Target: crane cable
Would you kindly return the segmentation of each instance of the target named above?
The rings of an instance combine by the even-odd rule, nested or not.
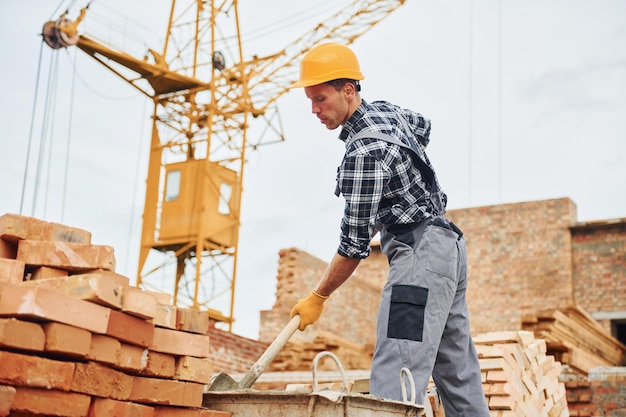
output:
[[[33,217],[36,208],[40,182],[41,178],[42,162],[45,145],[44,141],[47,131],[48,122],[50,119],[48,110],[51,91],[56,91],[55,83],[53,79],[56,72],[56,67],[59,60],[53,59],[50,65],[48,76],[48,81],[46,97],[44,108],[43,123],[40,136],[38,157],[36,162],[37,170],[36,168],[35,183],[33,193],[33,199],[31,209],[31,214]],[[33,140],[34,126],[37,106],[39,93],[39,84],[41,76],[43,39],[42,40],[39,57],[37,73],[37,78],[32,110],[31,121],[23,181],[20,208],[20,215],[24,210],[24,201],[26,193],[26,186],[30,164],[30,156],[33,144]]]
[[[62,199],[61,216],[61,220],[63,223],[65,212],[65,207],[67,191],[67,187],[69,174],[69,158],[71,145],[73,121],[73,115],[75,91],[76,71],[76,50],[74,50],[73,63],[72,67],[74,76],[72,76],[70,99],[69,113],[67,142],[66,143],[66,160],[64,172]]]
[[[43,47],[44,42],[41,40],[37,71],[36,78],[35,93],[33,103],[31,115],[31,121],[29,131],[29,135],[26,156],[24,176],[23,178],[19,213],[23,214],[24,207],[24,203],[25,191],[28,174],[28,169],[30,162],[30,156],[32,144],[37,98],[38,97],[39,85]]]
[[[35,88],[32,107],[28,141],[20,201],[19,213],[23,215],[25,208],[24,208],[30,161],[30,157],[33,145],[33,139],[39,93],[43,55],[44,41],[42,37],[38,59]],[[39,146],[39,155],[37,161],[37,169],[31,209],[31,215],[34,215],[37,203],[37,198],[40,180],[42,164],[42,159],[44,147],[44,137],[46,133],[46,126],[49,119],[48,109],[49,107],[49,94],[53,86],[56,92],[56,82],[53,81],[53,68],[55,75],[58,62],[55,54],[49,70],[46,102],[44,106],[43,126],[41,132]],[[61,2],[51,16],[55,16],[61,8],[63,2]],[[51,149],[48,160],[50,162]],[[77,0],[73,0],[68,9],[73,3]]]

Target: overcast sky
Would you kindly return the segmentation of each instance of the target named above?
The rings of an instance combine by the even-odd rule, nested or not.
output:
[[[626,217],[626,3],[622,0],[468,0],[410,0],[353,44],[365,76],[362,94],[366,100],[386,99],[420,112],[432,120],[431,144],[427,150],[449,199],[449,209],[534,200],[568,197],[577,205],[579,221]],[[19,213],[90,230],[93,243],[114,246],[118,272],[135,279],[137,264],[150,131],[151,104],[143,96],[77,49],[57,50],[59,81],[52,92],[46,79],[54,53],[41,43],[41,27],[67,6],[43,0],[0,0],[2,75],[2,184],[0,213]],[[278,100],[286,141],[249,153],[244,178],[234,332],[257,339],[260,310],[271,309],[274,302],[279,249],[297,247],[327,261],[336,250],[343,202],[333,195],[335,171],[342,157],[342,143],[336,139],[339,131],[327,131],[310,113],[310,107],[301,90],[294,90]],[[314,8],[309,2],[244,0],[240,2],[243,34],[260,34],[243,45],[245,56],[278,52],[336,8],[337,1],[319,1]],[[118,48],[131,48],[130,35],[141,37],[143,47],[161,48],[170,1],[93,1],[89,14],[130,36]],[[46,121],[43,117],[46,95],[57,97]],[[41,137],[44,125],[61,132],[52,138]],[[86,2],[76,1],[72,18]],[[295,21],[298,11],[304,11],[302,20]],[[29,173],[23,193],[24,175]]]

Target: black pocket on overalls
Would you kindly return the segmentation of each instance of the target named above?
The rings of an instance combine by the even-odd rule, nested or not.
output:
[[[388,325],[387,338],[406,339],[416,341],[422,341],[423,334],[425,309],[428,293],[428,288],[409,285],[393,285],[392,290]]]

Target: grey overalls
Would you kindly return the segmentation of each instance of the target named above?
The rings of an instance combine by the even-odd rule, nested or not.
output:
[[[417,395],[416,402],[422,405],[431,374],[442,399],[446,417],[490,417],[482,387],[480,367],[470,332],[468,310],[466,302],[467,274],[466,245],[461,232],[457,227],[442,216],[436,216],[416,224],[390,226],[381,230],[381,248],[388,258],[390,267],[388,279],[383,289],[377,324],[377,339],[371,368],[370,393],[375,396],[403,401],[400,379],[401,370],[405,367],[410,370],[414,380]],[[416,152],[395,138],[375,132],[363,132],[353,136],[353,140],[359,137],[379,138],[411,150],[415,161]],[[444,213],[441,202],[435,199],[431,202]],[[425,179],[423,167],[418,166]]]

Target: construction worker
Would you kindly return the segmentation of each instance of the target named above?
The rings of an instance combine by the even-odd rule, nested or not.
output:
[[[390,268],[388,279],[383,289],[378,315],[376,344],[371,366],[370,393],[376,396],[400,401],[404,400],[399,376],[403,368],[408,368],[414,379],[418,403],[423,403],[431,374],[448,417],[488,417],[489,413],[482,388],[480,367],[471,335],[466,301],[467,273],[466,249],[462,231],[444,217],[447,197],[440,188],[431,164],[424,151],[429,142],[431,122],[420,114],[384,101],[367,102],[360,97],[360,81],[364,79],[357,57],[348,47],[333,42],[315,46],[303,58],[300,65],[300,79],[291,87],[302,87],[311,104],[312,113],[330,130],[342,127],[339,137],[346,145],[345,155],[337,173],[336,196],[343,195],[345,206],[338,249],[314,290],[292,308],[291,316],[300,315],[300,331],[317,321],[327,298],[350,277],[361,260],[369,256],[371,240],[379,230],[382,251],[389,258]]]

